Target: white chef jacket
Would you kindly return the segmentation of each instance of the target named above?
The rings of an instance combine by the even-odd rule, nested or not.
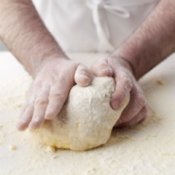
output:
[[[112,51],[116,49],[141,25],[144,20],[158,4],[159,0],[63,0],[33,0],[34,4],[38,11],[45,24],[49,30],[61,46],[65,51],[74,52],[96,52],[98,51],[103,52]]]

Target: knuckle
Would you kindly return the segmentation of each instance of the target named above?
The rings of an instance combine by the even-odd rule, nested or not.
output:
[[[97,61],[96,66],[96,67],[101,68],[106,68],[104,67],[108,66],[107,60],[106,59],[102,59],[101,61],[101,59]]]
[[[102,73],[106,75],[112,75],[113,73],[113,72],[112,68],[108,66],[108,67],[105,68],[101,70]]]
[[[50,98],[55,99],[64,99],[65,97],[65,92],[63,91],[61,92],[54,92],[50,94]]]
[[[97,60],[97,62],[93,65],[91,66],[91,70],[95,73],[99,74],[99,73],[101,70],[107,68],[105,67],[109,67],[108,66],[106,59],[103,60],[99,59],[101,60]]]
[[[35,100],[35,105],[38,106],[43,106],[48,104],[48,100],[46,99],[41,99],[39,98]]]
[[[106,70],[108,67],[108,65],[106,63],[102,63],[96,66],[100,69]]]

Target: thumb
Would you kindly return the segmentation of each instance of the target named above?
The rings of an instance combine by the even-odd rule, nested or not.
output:
[[[83,86],[87,86],[91,84],[93,78],[92,74],[89,69],[85,66],[81,64],[77,67],[74,77],[75,81],[78,85]]]

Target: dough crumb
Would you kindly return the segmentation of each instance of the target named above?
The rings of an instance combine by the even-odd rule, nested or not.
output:
[[[57,155],[53,155],[52,158],[53,159],[57,159],[58,156]]]
[[[46,151],[54,153],[58,150],[57,149],[55,146],[47,146],[46,149]]]
[[[157,84],[160,85],[164,85],[165,83],[161,80],[157,80]]]
[[[4,137],[4,136],[1,132],[0,134],[0,144],[2,144]]]
[[[3,125],[0,125],[0,129],[4,128],[3,127]]]
[[[95,168],[91,168],[93,169],[89,169],[86,174],[89,175],[93,174],[98,170]]]
[[[20,104],[19,104],[15,107],[20,108],[24,105]]]
[[[9,147],[8,147],[10,151],[16,151],[17,150],[17,146],[15,145],[9,145]]]

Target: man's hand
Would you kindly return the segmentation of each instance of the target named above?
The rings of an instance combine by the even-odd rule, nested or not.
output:
[[[133,125],[144,119],[148,114],[148,109],[143,93],[136,80],[140,79],[144,75],[148,72],[167,57],[175,51],[175,9],[175,0],[160,0],[157,6],[149,16],[145,20],[141,26],[117,49],[113,56],[109,58],[104,60],[98,64],[93,67],[93,72],[98,76],[113,76],[116,82],[116,90],[112,97],[111,106],[115,109],[119,107],[126,94],[130,93],[131,98],[128,105],[117,124],[119,126]],[[133,68],[134,74],[133,76],[132,70]]]
[[[126,96],[126,95],[130,94],[130,101],[128,105],[122,114],[122,115],[116,125],[119,126],[129,126],[134,125],[143,120],[148,114],[148,109],[144,95],[142,90],[138,84],[132,72],[132,69],[127,61],[119,57],[112,56],[108,58],[107,59],[99,60],[97,64],[95,64],[92,68],[93,73],[97,76],[109,76],[114,77],[114,79],[116,83],[115,91],[112,96],[111,101],[111,105],[113,109],[115,109],[119,108]]]
[[[40,70],[37,74],[35,78],[27,100],[27,102],[22,113],[20,121],[18,127],[21,131],[28,127],[32,129],[38,128],[45,120],[54,120],[62,108],[68,96],[70,90],[72,86],[76,83],[82,86],[86,86],[90,84],[92,80],[91,74],[86,67],[82,65],[68,59],[61,58],[53,58],[55,59],[50,59],[45,62]]]

